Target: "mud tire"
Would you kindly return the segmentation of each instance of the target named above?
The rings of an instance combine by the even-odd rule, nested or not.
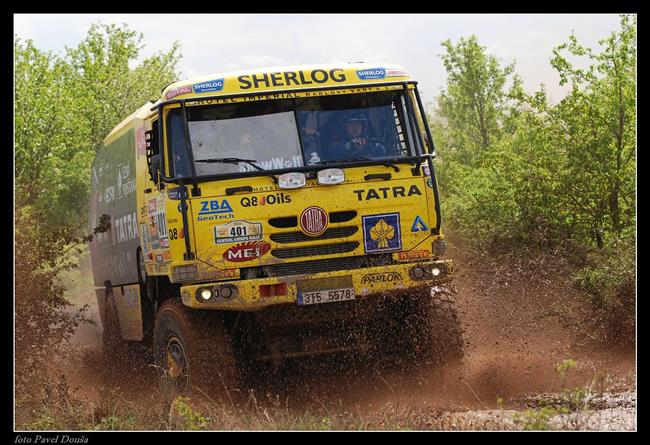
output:
[[[448,284],[442,284],[426,290],[426,295],[421,295],[417,304],[417,308],[412,321],[413,330],[412,349],[416,359],[420,361],[442,363],[462,360],[464,353],[463,329],[459,319],[455,302],[454,289]]]
[[[106,299],[106,305],[105,316],[102,320],[102,325],[103,329],[102,334],[103,352],[104,358],[107,363],[113,363],[124,359],[124,354],[127,349],[126,341],[121,338],[121,334],[117,310],[113,295],[109,295]]]
[[[164,302],[157,312],[154,331],[154,362],[161,375],[163,384],[171,383],[176,392],[188,393],[196,387],[209,394],[229,396],[230,392],[237,386],[237,370],[235,356],[230,335],[219,313],[191,309],[183,305],[179,299],[171,299]],[[170,379],[174,374],[168,363],[168,353],[171,349],[175,353],[182,352],[185,362],[180,368],[181,375]]]

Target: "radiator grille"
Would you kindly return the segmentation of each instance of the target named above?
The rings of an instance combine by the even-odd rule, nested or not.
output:
[[[269,225],[278,228],[283,228],[296,227],[298,223],[297,216],[289,216],[291,217],[286,217],[272,218],[268,220]]]
[[[327,230],[321,235],[314,237],[307,236],[301,232],[277,233],[270,235],[270,239],[278,243],[290,243],[316,241],[327,239],[347,237],[352,235],[358,231],[358,227],[352,226],[353,227],[332,228]]]
[[[332,212],[329,214],[329,218],[330,222],[334,223],[338,223],[350,221],[351,220],[357,216],[357,211],[340,211],[338,212]]]
[[[324,255],[350,252],[354,250],[359,246],[360,242],[347,242],[343,243],[329,244],[324,245],[279,249],[275,249],[271,250],[271,255],[277,258],[283,258],[283,259],[309,256]]]

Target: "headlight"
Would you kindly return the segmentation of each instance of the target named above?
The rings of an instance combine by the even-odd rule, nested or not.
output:
[[[409,270],[409,274],[410,278],[417,281],[437,279],[441,279],[448,275],[449,271],[447,267],[443,262],[439,264],[431,265],[432,266],[420,265],[415,265]]]
[[[322,170],[318,172],[318,183],[327,185],[328,184],[336,184],[340,183],[344,181],[344,171],[341,169],[334,168]]]
[[[208,288],[201,288],[197,291],[199,296],[202,301],[207,301],[211,299],[213,295],[213,293],[212,289]]]
[[[304,173],[294,172],[282,174],[278,178],[278,185],[280,188],[289,189],[298,188],[304,186],[306,183],[306,177]]]

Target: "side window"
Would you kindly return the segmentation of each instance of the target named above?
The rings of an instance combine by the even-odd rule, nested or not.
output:
[[[149,177],[155,184],[158,179],[157,169],[160,167],[160,158],[159,153],[160,151],[158,129],[159,129],[158,120],[152,122],[152,129],[148,131],[145,131],[146,155]]]
[[[167,120],[167,135],[169,154],[171,160],[170,173],[172,177],[186,177],[191,176],[191,171],[185,139],[183,120],[180,109],[173,109],[168,113]]]

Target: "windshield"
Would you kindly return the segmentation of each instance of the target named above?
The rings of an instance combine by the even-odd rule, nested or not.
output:
[[[396,90],[366,94],[353,94],[217,105],[187,107],[189,135],[197,177],[260,170],[276,170],[339,162],[395,158],[416,155],[410,143],[412,139],[405,118],[406,113],[402,94]],[[186,153],[181,110],[176,108],[168,114],[168,132],[175,176],[190,176],[190,161]]]

